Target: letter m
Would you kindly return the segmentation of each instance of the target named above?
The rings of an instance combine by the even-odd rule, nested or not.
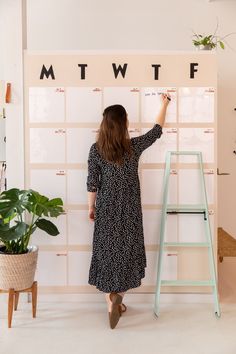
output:
[[[48,80],[49,76],[51,76],[51,79],[54,80],[55,80],[55,77],[52,65],[50,67],[48,70],[46,69],[45,65],[43,65],[40,76],[40,80],[43,80],[45,75]]]

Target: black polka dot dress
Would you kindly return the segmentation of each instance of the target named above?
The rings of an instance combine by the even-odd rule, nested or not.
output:
[[[131,144],[133,153],[131,157],[124,156],[124,165],[118,166],[103,159],[98,152],[96,148],[96,142],[91,146],[88,159],[88,167],[87,190],[91,192],[97,192],[91,264],[90,265],[88,283],[95,286],[101,291],[108,293],[111,292],[124,292],[129,289],[141,286],[141,279],[145,277],[146,258],[144,242],[141,201],[140,186],[138,172],[138,165],[139,159],[143,151],[153,144],[162,135],[162,127],[156,123],[154,127],[145,134],[139,137],[131,138]]]

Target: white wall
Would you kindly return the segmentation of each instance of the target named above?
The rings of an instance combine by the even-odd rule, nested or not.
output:
[[[167,1],[159,0],[123,0],[117,1],[109,0],[27,0],[28,22],[28,49],[37,50],[51,50],[112,49],[189,50],[194,49],[191,43],[192,30],[209,33],[215,29],[216,18],[219,17],[219,34],[224,35],[230,32],[236,31],[236,1],[228,0],[211,1],[203,0],[171,0]],[[235,93],[236,89],[236,35],[229,38],[229,43],[234,49],[218,50],[219,70],[219,124],[218,159],[220,172],[229,172],[231,176],[219,176],[219,224],[236,237],[236,219],[234,215],[236,208],[236,156],[232,152],[236,147],[236,111],[233,110],[236,105]],[[19,0],[0,0],[1,6],[6,7],[14,3],[18,6]],[[7,27],[11,34],[19,23],[11,19],[12,26]],[[12,40],[18,41],[17,37],[12,36]],[[0,12],[0,21],[1,23],[2,12]],[[4,48],[1,41],[0,48]]]
[[[235,1],[225,1],[209,2],[205,0],[148,0],[144,1],[138,0],[49,0],[28,0],[28,48],[33,49],[55,50],[60,49],[144,49],[167,50],[185,50],[192,49],[191,38],[191,29],[208,32],[213,30],[216,24],[216,17],[219,16],[221,32],[233,31],[234,26],[236,7]]]
[[[12,103],[6,105],[6,133],[7,141],[6,150],[7,172],[7,187],[10,188],[15,187],[24,188],[24,143],[23,96],[23,69],[22,46],[22,4],[21,0],[0,0],[0,29],[1,33],[0,38],[0,79],[4,80],[12,84]]]
[[[4,34],[3,30],[4,26],[3,21],[3,16],[1,16],[2,11],[1,10],[1,2],[0,4],[0,44],[4,43],[3,42],[3,32]],[[4,74],[3,57],[4,56],[0,55],[0,78],[2,79]],[[2,46],[1,48],[3,49]]]

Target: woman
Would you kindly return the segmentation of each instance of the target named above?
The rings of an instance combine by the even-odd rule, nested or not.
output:
[[[97,142],[92,145],[89,153],[87,185],[89,209],[89,219],[94,221],[93,249],[88,283],[94,285],[101,291],[106,293],[110,323],[110,327],[114,329],[122,313],[126,310],[126,306],[122,303],[123,296],[128,289],[139,287],[141,283],[141,279],[145,277],[146,258],[144,242],[139,178],[138,173],[138,163],[142,152],[154,143],[161,136],[168,104],[171,98],[167,95],[162,93],[162,105],[153,128],[144,135],[130,139],[128,133],[128,118],[124,107],[120,105],[109,106],[104,111]]]

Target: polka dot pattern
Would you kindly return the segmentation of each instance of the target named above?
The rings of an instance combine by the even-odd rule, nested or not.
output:
[[[131,139],[132,152],[132,156],[124,155],[124,162],[122,166],[118,166],[103,159],[98,152],[95,143],[91,146],[88,159],[88,167],[87,190],[91,192],[97,192],[92,253],[88,283],[97,287],[100,291],[107,292],[124,292],[129,289],[141,286],[141,279],[145,277],[146,257],[144,242],[140,186],[138,172],[138,167],[139,159],[143,151],[153,144],[162,134],[162,127],[157,124],[145,134]]]

